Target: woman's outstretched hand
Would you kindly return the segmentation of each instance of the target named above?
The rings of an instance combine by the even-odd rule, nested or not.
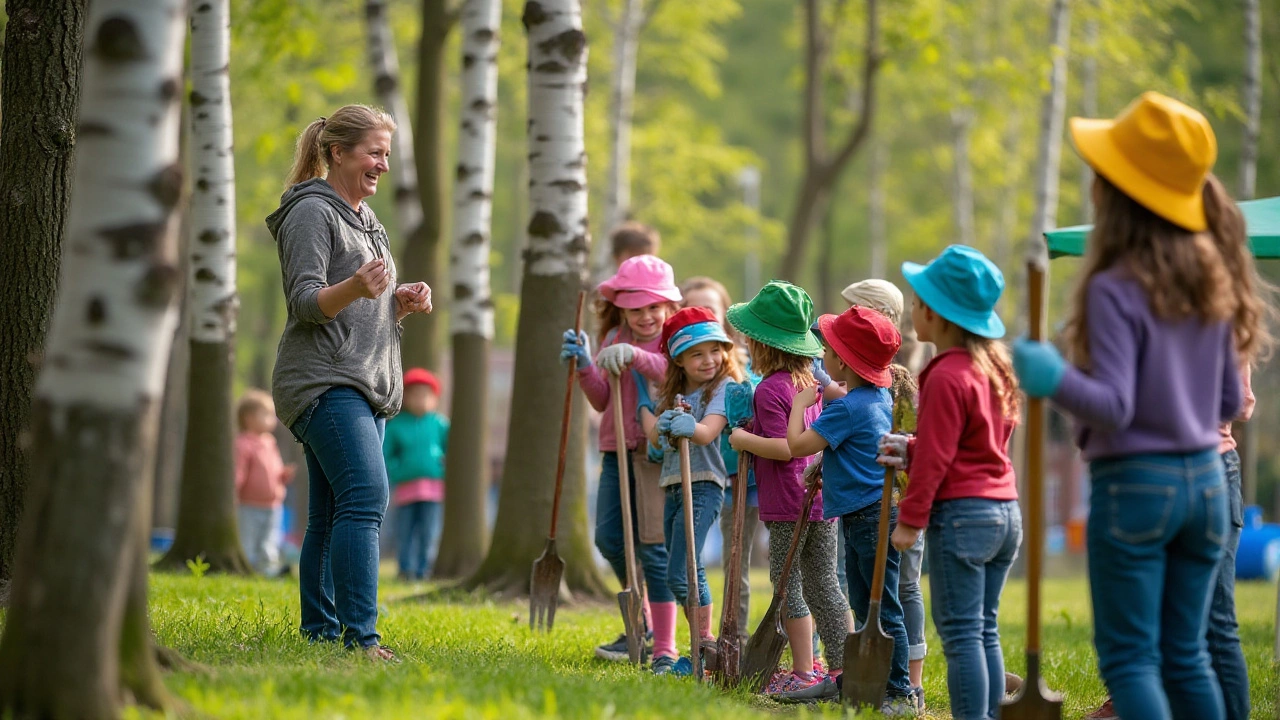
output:
[[[358,298],[376,299],[386,290],[390,282],[391,276],[386,266],[385,259],[377,258],[361,266],[350,279],[352,285]]]
[[[397,320],[401,319],[409,314],[417,312],[424,313],[432,312],[431,288],[424,282],[400,284],[395,291],[397,302]]]

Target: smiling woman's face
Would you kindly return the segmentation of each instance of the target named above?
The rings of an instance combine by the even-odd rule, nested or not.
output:
[[[335,162],[330,166],[329,179],[334,186],[343,188],[362,199],[372,196],[377,192],[378,178],[389,170],[389,162],[391,135],[387,130],[375,130],[368,133],[360,144],[348,150],[335,146],[333,152]]]

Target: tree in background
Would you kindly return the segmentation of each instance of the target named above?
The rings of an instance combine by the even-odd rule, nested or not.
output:
[[[234,435],[236,424],[232,414],[235,327],[237,318],[235,192],[229,64],[230,0],[202,0],[193,6],[191,21],[191,140],[194,187],[191,199],[188,280],[190,350],[187,429],[177,523],[173,545],[157,565],[169,569],[185,569],[187,561],[202,558],[213,571],[245,574],[251,571],[239,539],[236,517]]]
[[[573,327],[576,296],[582,287],[589,243],[584,112],[588,54],[579,0],[527,0],[521,17],[528,38],[528,142],[530,213],[524,262],[507,455],[494,537],[485,560],[467,584],[505,593],[528,593],[530,566],[548,533],[558,446],[563,369],[558,360],[558,346],[563,329]],[[567,520],[556,538],[566,567],[564,579],[568,589],[603,598],[607,588],[594,562],[586,523],[584,466],[585,410],[580,394],[575,394],[574,415],[562,501],[562,516]]]
[[[21,72],[4,72],[0,84],[0,153],[0,271],[10,300],[0,304],[0,337],[4,338],[0,361],[0,602],[3,606],[3,588],[12,576],[14,551],[28,478],[28,458],[22,448],[39,359],[53,305],[70,194],[81,71],[82,38],[87,0],[17,0],[7,3],[8,22],[4,36],[3,68],[21,68]]]
[[[0,714],[47,718],[115,718],[125,697],[158,709],[168,702],[152,656],[145,612],[146,538],[158,409],[176,318],[177,271],[175,212],[181,197],[182,170],[177,163],[185,7],[179,0],[94,0],[87,17],[83,94],[77,129],[82,154],[96,161],[77,163],[60,286],[32,408],[32,475],[37,477],[19,533],[10,608],[0,643]]]
[[[879,19],[876,0],[867,0],[865,55],[858,118],[832,153],[828,149],[824,87],[830,53],[831,26],[824,23],[821,0],[804,0],[804,89],[802,98],[803,174],[788,227],[786,249],[779,268],[779,277],[795,279],[805,258],[809,237],[841,174],[868,137],[876,110],[876,81],[881,62],[879,46]],[[836,3],[837,18],[845,3],[841,0]]]
[[[494,317],[490,278],[490,241],[496,143],[498,63],[502,0],[466,0],[461,10],[462,56],[462,91],[453,220],[453,245],[451,254],[452,300],[450,319],[452,342],[452,381],[449,440],[446,455],[444,517],[440,546],[432,574],[437,577],[463,577],[471,574],[483,560],[488,539],[486,506],[490,479],[488,445],[489,357],[494,331]]]
[[[1040,118],[1040,136],[1036,167],[1035,210],[1028,241],[1032,247],[1041,242],[1043,233],[1055,227],[1058,209],[1059,173],[1065,118],[1068,48],[1070,28],[1069,0],[1054,0],[1050,15],[1049,34],[1051,63],[1048,89],[1043,97]]]

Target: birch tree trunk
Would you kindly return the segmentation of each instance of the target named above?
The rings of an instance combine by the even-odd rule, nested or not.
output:
[[[587,40],[582,28],[580,0],[526,0],[521,18],[528,38],[528,140],[530,213],[518,325],[510,428],[496,528],[488,555],[467,586],[484,586],[503,593],[528,593],[531,564],[546,539],[550,519],[557,454],[564,367],[556,358],[563,329],[573,327],[576,297],[583,284],[590,241],[587,211],[587,183],[583,117],[587,74]],[[570,590],[601,598],[607,595],[606,585],[593,560],[587,524],[584,472],[585,404],[576,392],[557,543],[566,565],[564,582]]]
[[[628,218],[630,209],[630,175],[631,141],[639,35],[644,23],[643,0],[622,0],[622,7],[614,29],[614,64],[609,105],[610,139],[611,152],[605,210],[604,232],[609,233]],[[593,249],[593,268],[595,276],[601,280],[606,279],[612,270],[609,243],[600,241]]]
[[[879,138],[872,150],[869,166],[868,189],[869,274],[870,278],[885,278],[888,270],[887,253],[886,191],[885,186],[890,152],[888,138]]]
[[[43,481],[32,486],[29,509],[20,528],[10,609],[0,643],[0,709],[17,717],[115,719],[126,696],[160,707],[165,699],[148,647],[145,607],[142,516],[149,508],[158,408],[175,325],[178,278],[174,221],[183,172],[177,162],[185,6],[180,0],[94,0],[87,16],[82,100],[77,129],[82,154],[96,161],[77,163],[60,287],[32,409],[32,473]]]
[[[194,186],[191,200],[188,281],[190,356],[188,392],[187,440],[184,447],[182,482],[174,544],[156,566],[185,571],[186,561],[202,557],[213,572],[251,573],[237,530],[232,404],[236,321],[239,299],[236,291],[235,190],[229,76],[230,0],[202,0],[191,7],[191,140]]]
[[[1246,55],[1244,85],[1245,124],[1240,159],[1239,200],[1253,199],[1256,192],[1256,176],[1261,114],[1261,20],[1258,0],[1243,0]],[[1258,423],[1251,421],[1245,423],[1238,433],[1242,466],[1242,490],[1244,502],[1256,505],[1259,436]],[[1280,639],[1280,629],[1276,637]]]
[[[1082,64],[1081,97],[1081,110],[1084,117],[1095,118],[1099,116],[1098,97],[1098,64],[1097,55],[1099,51],[1098,42],[1099,30],[1097,18],[1091,15],[1085,24],[1085,35],[1086,51]],[[1087,163],[1081,162],[1080,190],[1081,196],[1081,223],[1091,223],[1093,218],[1092,195],[1093,172]],[[1095,1],[1089,9],[1096,14],[1097,9]]]
[[[418,186],[412,121],[400,81],[400,70],[396,48],[389,18],[386,0],[366,0],[365,7],[369,59],[374,75],[374,87],[380,104],[396,121],[397,129],[392,138],[392,160],[390,172],[395,186],[394,203],[398,232],[406,238],[418,238],[423,221],[423,208]]]
[[[413,137],[414,151],[412,159],[415,165],[423,220],[418,231],[406,234],[400,275],[408,282],[424,281],[435,289],[440,281],[439,247],[443,241],[447,184],[445,177],[446,158],[443,137],[447,82],[445,52],[449,35],[457,19],[457,8],[451,0],[422,0],[422,33],[420,37],[416,129]],[[407,320],[402,343],[404,367],[422,366],[434,370],[438,369],[440,356],[438,323],[442,313],[417,313]]]
[[[1060,162],[1065,115],[1069,29],[1070,25],[1069,0],[1054,0],[1050,19],[1051,65],[1049,89],[1043,98],[1040,119],[1040,136],[1036,168],[1035,211],[1028,241],[1031,248],[1043,242],[1043,233],[1056,225]]]
[[[502,0],[466,0],[461,12],[462,52],[462,96],[454,204],[454,236],[451,260],[453,299],[451,317],[453,386],[445,479],[444,522],[433,576],[449,578],[464,577],[473,573],[485,556],[487,535],[487,501],[490,478],[488,450],[489,354],[494,331],[494,314],[490,283],[490,252],[492,204],[495,166],[498,63]]]
[[[20,72],[5,72],[0,80],[0,116],[8,120],[0,125],[0,271],[7,293],[22,300],[0,303],[0,338],[4,338],[0,361],[0,589],[9,581],[28,475],[28,461],[23,445],[39,358],[52,309],[71,190],[76,121],[81,75],[82,38],[87,0],[13,0],[6,5],[8,15],[2,61],[3,68],[21,68]]]
[[[953,196],[953,215],[958,239],[960,243],[971,247],[976,245],[975,217],[975,201],[972,177],[972,165],[970,157],[970,139],[974,113],[970,107],[954,107],[950,114],[952,134],[953,166],[952,190]]]

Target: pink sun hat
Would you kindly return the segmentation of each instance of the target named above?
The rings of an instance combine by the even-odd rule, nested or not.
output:
[[[674,281],[674,273],[671,265],[652,255],[640,255],[628,259],[620,265],[615,275],[598,286],[598,290],[605,300],[623,309],[635,309],[662,302],[681,302],[682,296]]]

